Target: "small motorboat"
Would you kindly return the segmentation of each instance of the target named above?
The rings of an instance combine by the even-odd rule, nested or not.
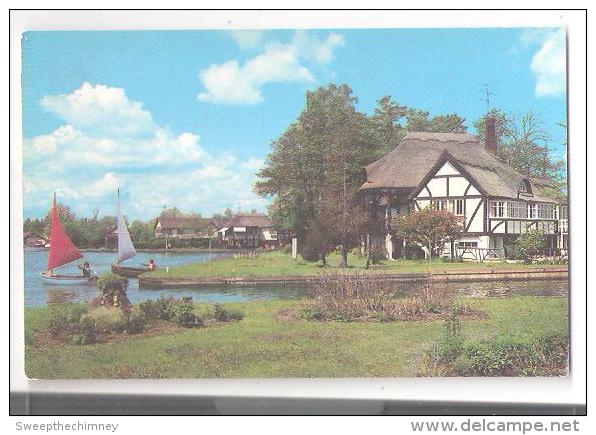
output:
[[[135,256],[137,253],[129,233],[126,222],[121,211],[119,189],[117,190],[117,215],[116,219],[118,243],[117,260],[111,267],[112,272],[126,278],[135,278],[148,271],[148,267],[143,267],[125,266],[121,265],[122,262]]]
[[[40,273],[45,283],[66,284],[77,284],[94,283],[97,277],[93,272],[89,276],[82,275],[75,275],[55,274],[54,269],[65,265],[84,257],[70,239],[64,230],[60,222],[55,192],[54,194],[51,210],[50,243],[47,270]]]

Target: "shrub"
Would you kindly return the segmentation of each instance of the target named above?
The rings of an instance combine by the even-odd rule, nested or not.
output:
[[[70,332],[72,325],[69,320],[67,315],[62,312],[56,311],[51,314],[49,322],[48,330],[52,336],[57,337],[63,334]]]
[[[56,307],[51,309],[48,329],[51,335],[55,337],[71,333],[86,311],[86,307],[83,305],[71,305],[64,307]]]
[[[203,326],[203,320],[193,312],[194,306],[192,298],[188,297],[183,297],[179,302],[174,305],[174,314],[173,319],[175,323],[181,326],[189,328]]]
[[[291,254],[292,252],[292,244],[290,243],[291,244],[286,244],[283,249],[283,252],[286,254]]]
[[[156,302],[149,300],[148,301],[144,301],[138,304],[136,308],[140,311],[147,321],[152,321],[160,319],[160,312]]]
[[[128,279],[124,278],[112,273],[108,273],[99,277],[97,283],[100,293],[98,297],[100,305],[111,307],[112,306],[125,308],[130,306],[130,302],[127,296],[126,292],[128,285]]]
[[[130,314],[125,317],[125,331],[129,334],[135,334],[143,332],[147,323],[147,320],[143,314],[143,313],[138,310],[133,310]]]
[[[446,334],[426,352],[422,360],[421,373],[436,376],[544,376],[563,375],[567,373],[568,342],[567,334],[555,333],[536,337],[519,337],[507,336],[489,340],[465,342],[460,335]]]
[[[370,259],[373,264],[378,264],[382,261],[387,259],[387,252],[384,243],[371,243],[370,250]]]
[[[76,326],[76,330],[72,337],[72,341],[74,344],[83,345],[95,343],[97,340],[97,334],[96,325],[92,318],[83,315]]]
[[[163,296],[154,302],[158,315],[158,319],[169,321],[172,320],[175,314],[174,306],[176,302],[173,298],[167,298]]]
[[[448,293],[442,288],[435,288],[430,281],[426,282],[414,296],[397,298],[397,292],[392,283],[385,280],[381,277],[371,276],[339,274],[323,275],[314,282],[309,289],[309,295],[313,301],[307,309],[316,309],[322,318],[346,321],[360,319],[373,319],[384,321],[422,318],[429,315],[441,313],[448,304]]]
[[[543,232],[535,230],[536,231],[531,231],[521,235],[516,239],[514,244],[515,248],[515,255],[517,258],[522,259],[527,263],[532,262],[533,257],[543,253],[546,248],[546,238]]]
[[[244,319],[244,314],[237,310],[232,310],[224,308],[225,307],[217,302],[214,306],[214,319],[221,322],[234,321],[238,321]]]
[[[115,309],[111,309],[103,306],[96,309],[90,310],[83,318],[94,322],[97,333],[103,334],[122,333],[126,328],[126,316],[121,310]]]

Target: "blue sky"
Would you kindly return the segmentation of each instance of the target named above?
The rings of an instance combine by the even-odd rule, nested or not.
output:
[[[485,82],[493,93],[490,105],[518,115],[534,110],[551,135],[554,156],[562,158],[565,132],[557,123],[566,121],[564,32],[556,29],[338,29],[298,31],[242,31],[30,32],[23,35],[24,217],[40,217],[46,212],[53,191],[80,216],[90,216],[96,208],[101,215],[114,213],[115,188],[121,188],[126,215],[145,220],[158,214],[164,205],[209,215],[227,208],[265,210],[268,201],[251,193],[255,174],[267,155],[271,141],[277,138],[303,109],[305,91],[330,83],[348,83],[359,100],[358,109],[371,114],[377,99],[388,94],[400,103],[436,114],[456,113],[466,118],[469,131],[473,133],[472,123],[487,110],[482,93]]]

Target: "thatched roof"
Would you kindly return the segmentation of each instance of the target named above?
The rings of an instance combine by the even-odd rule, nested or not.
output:
[[[211,219],[195,217],[177,216],[161,216],[157,219],[161,225],[162,229],[197,229],[204,228],[210,225],[214,225],[211,220]]]
[[[267,215],[258,213],[252,213],[250,214],[235,214],[222,225],[224,227],[257,227],[264,228],[271,227],[272,225],[271,221]]]
[[[486,150],[477,137],[469,134],[412,132],[407,134],[389,154],[367,166],[367,181],[361,186],[361,190],[389,188],[408,195],[414,192],[432,169],[445,157],[456,162],[482,189],[489,196],[517,199],[520,185],[525,177],[520,173]],[[538,201],[557,202],[545,192],[545,183],[531,178],[534,197],[532,199]]]

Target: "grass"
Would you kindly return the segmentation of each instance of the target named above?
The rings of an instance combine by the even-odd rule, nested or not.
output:
[[[25,366],[27,377],[45,379],[100,378],[245,378],[272,377],[358,377],[411,376],[417,375],[421,356],[444,333],[443,321],[401,321],[384,323],[324,322],[300,320],[277,321],[277,312],[297,306],[301,301],[276,300],[233,304],[225,304],[226,308],[241,309],[247,316],[238,322],[193,329],[176,328],[160,335],[126,337],[119,341],[87,345],[75,345],[32,340],[36,332],[46,327],[51,308],[29,308],[25,310],[26,352]],[[462,321],[462,334],[469,340],[489,339],[505,335],[526,337],[553,332],[567,331],[567,298],[526,296],[507,299],[473,299],[460,296],[463,301],[490,315],[488,319]],[[196,304],[195,311],[199,314],[213,308],[208,305]]]
[[[211,263],[196,263],[172,267],[167,270],[163,268],[147,275],[153,277],[200,278],[215,276],[224,277],[257,276],[313,275],[332,270],[348,270],[346,271],[364,270],[366,262],[365,258],[350,253],[348,259],[349,269],[340,269],[340,256],[335,253],[329,256],[327,267],[323,267],[321,263],[313,263],[307,262],[301,258],[293,260],[289,254],[278,251],[262,253],[252,258],[238,257],[227,257],[215,260]],[[431,260],[407,260],[385,261],[376,265],[372,265],[368,272],[373,273],[391,272],[396,273],[427,272],[458,271],[520,269],[548,268],[550,265],[533,264],[527,265],[518,263],[494,262],[479,263],[475,262],[453,263],[444,262],[439,259]]]

